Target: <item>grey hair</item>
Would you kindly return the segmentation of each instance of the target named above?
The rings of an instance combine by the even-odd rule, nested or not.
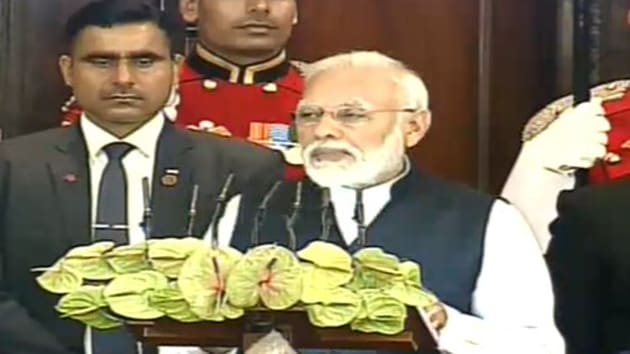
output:
[[[383,69],[391,70],[395,73],[392,78],[404,93],[407,106],[404,108],[414,108],[420,110],[428,110],[429,106],[429,96],[428,91],[422,79],[416,73],[401,62],[376,51],[355,51],[334,55],[309,64],[304,68],[305,84],[307,87],[317,76],[327,72],[352,68]]]

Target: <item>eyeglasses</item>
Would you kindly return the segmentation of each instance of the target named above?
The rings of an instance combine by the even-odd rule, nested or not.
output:
[[[295,123],[298,125],[306,126],[319,124],[326,113],[329,113],[334,120],[342,124],[350,126],[357,125],[364,123],[370,120],[372,115],[376,113],[394,112],[415,113],[420,110],[416,108],[368,110],[358,107],[342,107],[331,109],[326,109],[320,106],[305,105],[298,108],[296,112],[293,115]]]

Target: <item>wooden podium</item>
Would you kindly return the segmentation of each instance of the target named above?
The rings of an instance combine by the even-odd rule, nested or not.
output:
[[[336,328],[319,328],[310,324],[306,312],[298,310],[292,311],[249,311],[240,319],[221,322],[207,322],[183,323],[168,319],[161,319],[153,321],[127,321],[127,325],[138,340],[146,344],[209,347],[237,347],[246,348],[273,328],[282,333],[295,349],[336,349],[379,350],[412,352],[437,348],[437,335],[430,326],[426,317],[414,308],[409,307],[405,330],[397,335],[372,334],[353,331],[347,326]]]

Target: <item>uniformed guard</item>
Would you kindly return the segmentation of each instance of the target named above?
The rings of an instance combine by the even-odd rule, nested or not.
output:
[[[193,129],[205,130],[251,140],[278,149],[292,147],[291,131],[292,115],[303,91],[303,80],[300,69],[301,63],[289,61],[284,47],[291,36],[293,27],[298,21],[296,0],[231,0],[180,0],[180,11],[186,23],[196,23],[198,40],[185,62],[179,90],[181,98],[177,123]]]

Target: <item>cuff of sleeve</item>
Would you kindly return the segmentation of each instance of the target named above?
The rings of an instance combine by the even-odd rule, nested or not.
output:
[[[446,326],[441,331],[439,339],[439,350],[449,353],[456,354],[464,353],[469,354],[481,353],[478,347],[483,341],[484,332],[478,324],[479,319],[464,314],[452,307],[444,305],[447,313],[448,319]]]

